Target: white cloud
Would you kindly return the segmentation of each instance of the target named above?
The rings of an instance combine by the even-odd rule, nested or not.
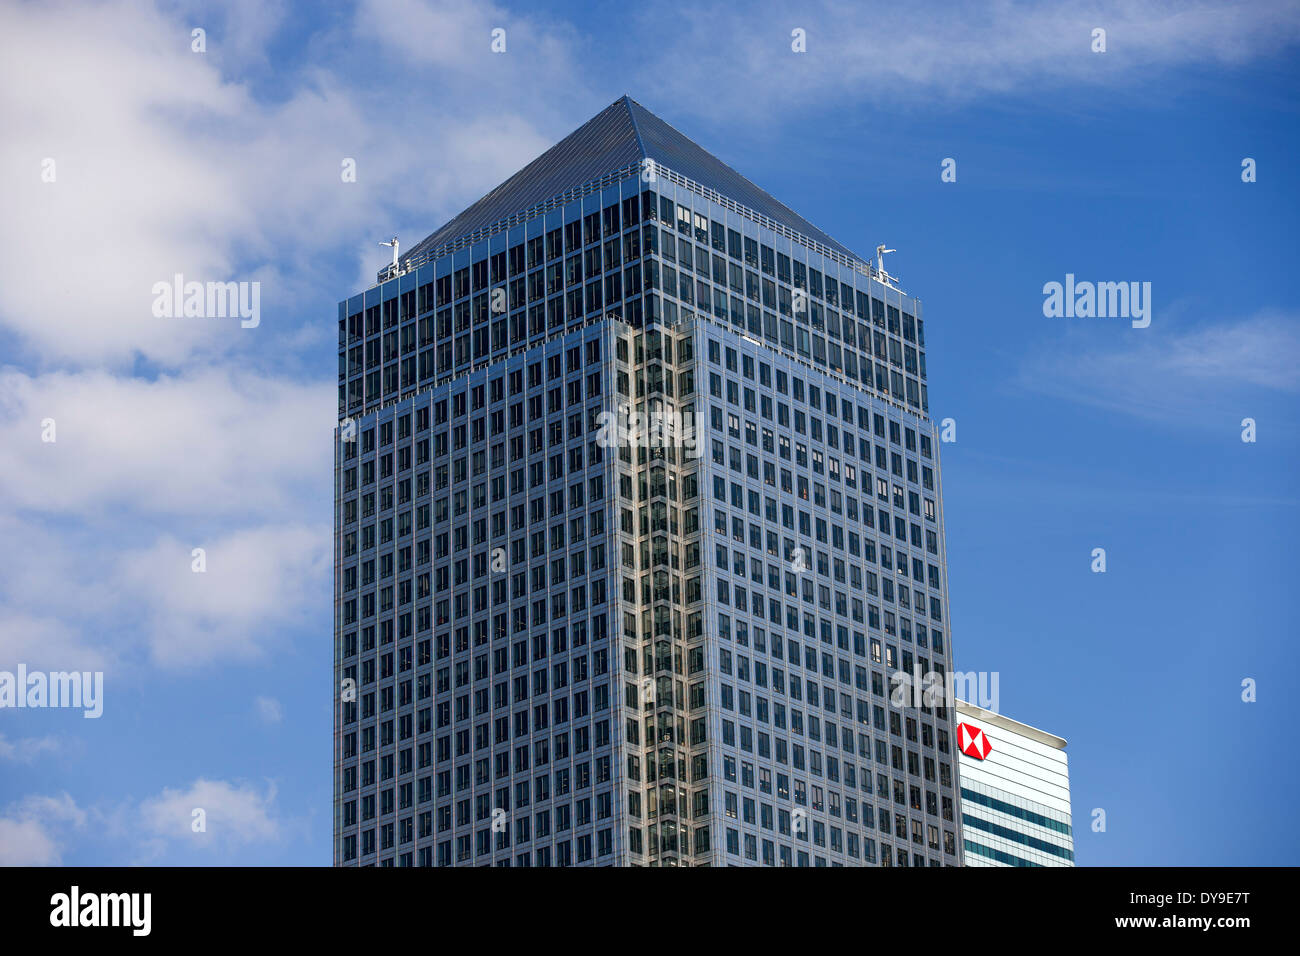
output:
[[[510,92],[527,97],[538,94],[518,82],[537,78],[529,75],[541,61],[549,65],[547,80],[549,97],[555,99],[579,88],[581,71],[575,63],[586,36],[576,25],[545,17],[533,10],[527,16],[485,0],[442,0],[433,3],[416,0],[363,0],[357,5],[354,28],[357,35],[374,37],[413,64],[444,71],[450,80],[466,90],[485,83],[500,92]],[[505,52],[493,52],[496,30],[504,30]]]
[[[28,523],[0,515],[0,530],[14,531],[14,540],[42,539],[42,547],[23,552],[0,552],[0,668],[12,669],[19,662],[41,669],[102,670],[119,678],[137,664],[150,663],[170,669],[188,669],[215,661],[252,660],[284,645],[287,634],[330,604],[332,530],[328,525],[262,523],[182,541],[167,531],[138,545],[99,539],[92,534],[47,523]],[[204,548],[205,572],[194,572],[193,548]]]
[[[228,851],[282,840],[295,825],[281,818],[273,783],[260,790],[249,784],[200,777],[184,788],[164,788],[159,794],[141,801],[128,800],[107,811],[99,803],[83,810],[67,792],[55,796],[33,795],[14,802],[0,814],[0,866],[60,865],[74,838],[87,835],[87,822],[94,820],[93,837],[128,847],[127,853],[142,854],[141,862],[153,861],[173,850]],[[195,809],[204,810],[204,831],[194,832]]]
[[[264,54],[286,19],[283,6],[246,2],[226,12],[187,2],[160,9],[143,0],[115,0],[95,6],[7,6],[0,9],[0,28],[13,55],[0,59],[0,172],[10,184],[0,236],[0,332],[13,332],[25,367],[0,369],[0,531],[32,546],[0,553],[0,659],[97,669],[145,661],[169,667],[259,656],[316,607],[328,606],[330,529],[320,523],[329,505],[335,382],[298,383],[285,370],[332,352],[333,322],[312,311],[349,291],[338,283],[338,258],[357,262],[358,286],[368,286],[384,253],[373,241],[399,228],[407,247],[546,147],[572,122],[570,96],[582,74],[571,63],[572,29],[460,2],[405,10],[430,28],[431,57],[398,22],[402,7],[370,6],[317,27],[310,39],[319,55],[268,65]],[[189,280],[261,280],[263,324],[254,331],[220,320],[160,320],[151,316],[152,284],[180,272]],[[335,72],[331,48],[355,63],[362,43],[382,51],[371,69]],[[511,29],[508,57],[490,54],[488,22]],[[357,159],[358,182],[345,185],[338,174],[343,157]],[[207,53],[190,52],[190,29],[207,29]],[[470,35],[482,40],[479,67],[466,71]],[[207,573],[189,571],[194,547],[207,549]],[[57,182],[41,182],[41,159],[56,159]],[[562,129],[538,130],[555,113],[566,114]],[[482,109],[508,90],[511,109]],[[57,441],[40,441],[45,420],[53,419]],[[546,74],[546,90],[523,79]]]
[[[490,55],[491,29],[510,27],[508,11],[489,3],[474,3],[461,0],[439,3],[423,3],[416,0],[363,0],[356,8],[355,27],[362,35],[370,34],[414,62],[462,71],[470,69]],[[503,55],[495,65],[506,68],[510,63]]]
[[[203,28],[206,34],[206,57],[215,60],[224,68],[237,68],[244,70],[267,65],[266,45],[284,24],[288,9],[287,0],[228,0],[218,5],[200,0],[173,0],[172,6],[180,11],[188,32],[194,28]]]
[[[88,817],[68,794],[64,793],[56,797],[32,796],[11,805],[0,818],[0,866],[45,866],[58,865],[61,861],[67,830],[83,827]]]
[[[218,336],[236,331],[209,323],[164,321],[151,317],[149,287],[177,271],[212,279],[230,278],[233,260],[212,236],[253,228],[252,210],[234,198],[228,161],[202,131],[206,124],[232,122],[248,103],[240,88],[224,84],[200,56],[189,53],[189,36],[143,3],[116,3],[71,10],[57,5],[5,5],[0,30],[7,36],[6,55],[0,63],[0,110],[8,130],[0,146],[0,166],[6,181],[6,220],[0,241],[0,316],[25,339],[48,355],[124,360],[136,350],[171,362],[195,350],[220,347]],[[42,182],[42,162],[55,160],[56,181]]]
[[[198,778],[186,789],[165,788],[161,794],[142,802],[139,811],[140,826],[155,853],[176,845],[226,849],[278,840],[283,833],[275,802],[276,788],[270,784],[264,794],[249,785],[236,785],[226,781]],[[203,810],[204,832],[194,832],[195,809]]]
[[[0,817],[0,866],[46,866],[58,864],[60,857],[60,852],[54,840],[39,821],[32,819],[17,819],[9,817]]]
[[[433,18],[430,50],[464,51],[469,43],[466,28],[482,35],[481,77],[413,85],[410,65],[375,56],[372,68],[342,78],[328,68],[278,63],[274,98],[260,97],[244,68],[259,61],[281,22],[281,13],[161,12],[142,0],[119,0],[95,6],[7,5],[0,9],[0,32],[8,41],[0,66],[0,112],[7,132],[0,142],[0,173],[6,180],[6,214],[0,230],[0,325],[12,329],[33,356],[61,362],[100,363],[123,369],[138,354],[171,368],[193,357],[246,353],[289,329],[304,291],[343,296],[326,255],[355,248],[355,238],[385,236],[399,226],[413,242],[552,141],[537,131],[537,116],[576,75],[556,34],[521,21],[518,54],[491,56],[484,10],[450,3],[411,16]],[[262,326],[247,331],[231,320],[154,318],[152,286],[179,273],[193,281],[262,281]],[[381,31],[370,43],[410,42],[415,33],[383,7],[357,13]],[[313,42],[359,58],[357,23],[320,26]],[[190,29],[207,22],[209,53],[190,52]],[[511,109],[482,109],[495,98],[482,84],[510,91]],[[370,285],[383,250],[367,244],[365,258]],[[341,182],[343,159],[357,160],[357,182]],[[547,92],[521,80],[536,69],[548,76]],[[55,160],[56,181],[42,182],[42,163]]]
[[[146,608],[146,631],[153,661],[163,666],[188,667],[223,658],[245,659],[259,655],[276,642],[277,633],[305,619],[312,609],[327,607],[333,532],[328,526],[262,526],[194,544],[205,549],[206,572],[194,572],[191,543],[164,536],[148,548],[121,556],[118,579],[128,599]]]
[[[60,613],[58,603],[42,608],[46,616],[30,613],[21,608],[0,604],[0,669],[13,671],[20,662],[33,670],[109,671],[117,652],[102,641],[97,643],[91,627],[82,628],[74,621],[52,615]],[[57,591],[57,580],[40,578],[39,585],[43,590]],[[78,617],[92,611],[82,606],[77,612]],[[13,559],[5,556],[1,568]],[[21,602],[8,601],[10,605]]]
[[[0,440],[7,452],[0,459],[0,490],[11,507],[52,515],[103,513],[107,509],[175,515],[274,514],[291,511],[307,487],[328,493],[337,398],[331,385],[301,384],[253,374],[209,370],[145,381],[95,371],[33,375],[12,368],[0,371]],[[53,418],[55,442],[42,441],[45,420]]]
[[[208,371],[147,381],[94,372],[29,374],[10,368],[0,373],[0,441],[9,452],[0,458],[0,528],[6,540],[33,542],[32,548],[0,550],[0,661],[101,671],[125,657],[179,667],[226,658],[246,659],[259,655],[316,603],[328,605],[330,528],[324,524],[329,506],[335,395],[329,385],[302,385],[254,374]],[[207,571],[191,571],[193,548],[205,548]],[[44,419],[54,419],[56,441],[41,441]]]

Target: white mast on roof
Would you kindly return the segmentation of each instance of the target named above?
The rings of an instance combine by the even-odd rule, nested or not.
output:
[[[882,282],[888,285],[892,285],[893,279],[883,268],[883,254],[892,253],[898,251],[895,249],[889,249],[882,243],[876,247],[876,270]]]
[[[399,266],[399,246],[398,239],[395,235],[391,240],[378,242],[383,246],[391,246],[393,250],[392,275],[397,275]]]

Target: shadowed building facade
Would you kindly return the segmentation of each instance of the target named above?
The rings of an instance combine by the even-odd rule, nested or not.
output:
[[[375,286],[339,304],[339,428],[336,434],[334,856],[336,865],[960,865],[952,709],[890,705],[890,674],[951,670],[938,443],[928,410],[921,304],[844,247],[630,99],[623,97],[383,270]]]

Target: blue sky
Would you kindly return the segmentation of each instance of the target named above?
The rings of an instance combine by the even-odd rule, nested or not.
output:
[[[411,244],[625,92],[855,250],[895,247],[888,266],[925,307],[932,414],[955,420],[957,441],[941,445],[956,667],[1000,673],[1000,711],[1067,738],[1080,864],[1295,864],[1300,824],[1285,808],[1298,776],[1283,744],[1296,668],[1297,399],[1300,334],[1293,280],[1300,193],[1295,174],[1299,11],[1294,3],[905,6],[719,6],[364,3],[333,8],[252,1],[230,4],[8,4],[0,14],[0,163],[5,213],[0,230],[0,666],[105,671],[104,717],[54,710],[0,712],[0,863],[328,864],[330,849],[330,464],[337,301],[367,284],[389,253],[376,242],[395,233]],[[180,271],[190,279],[261,282],[262,323],[154,318],[150,287]],[[1153,322],[1044,318],[1042,286],[1065,278],[1152,283]],[[192,807],[208,808],[208,833],[190,832]],[[506,54],[488,51],[493,28],[506,29]],[[205,548],[208,572],[190,572],[192,548]],[[792,29],[806,30],[807,53],[790,51]],[[1242,158],[1257,161],[1257,182],[1241,182]],[[940,182],[943,159],[956,159],[957,182]],[[1106,53],[1090,51],[1095,27],[1107,30]],[[1096,547],[1107,552],[1106,574],[1089,570]],[[1245,417],[1257,421],[1257,442],[1240,441]],[[345,158],[357,160],[357,182],[340,181]],[[1242,702],[1242,679],[1257,681],[1257,702]],[[57,441],[40,441],[45,418],[57,422]],[[1093,808],[1106,811],[1106,832],[1090,829]],[[205,29],[206,50],[191,50],[193,28]]]

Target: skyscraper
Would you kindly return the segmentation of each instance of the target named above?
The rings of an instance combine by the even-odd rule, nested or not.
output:
[[[958,699],[957,736],[965,858],[966,866],[1074,866],[1074,851],[1066,743],[1064,739]]]
[[[335,864],[347,865],[955,865],[961,862],[952,708],[890,705],[890,674],[951,670],[937,434],[929,418],[921,304],[852,252],[625,96],[382,270],[375,286],[339,304],[339,428],[336,441]]]

